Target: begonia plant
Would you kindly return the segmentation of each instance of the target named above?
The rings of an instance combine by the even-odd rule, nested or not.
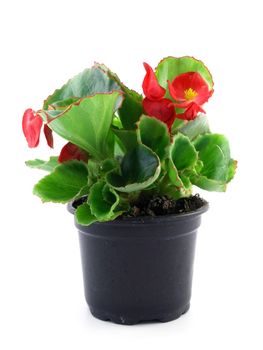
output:
[[[228,140],[224,135],[211,133],[203,106],[213,94],[213,81],[210,72],[202,62],[189,56],[182,58],[168,57],[160,62],[154,71],[149,64],[143,63],[146,72],[142,85],[144,96],[130,89],[122,83],[120,79],[104,65],[96,63],[92,68],[85,70],[71,79],[62,87],[46,98],[41,109],[34,111],[28,108],[23,115],[22,127],[29,147],[37,147],[42,129],[49,147],[53,148],[53,132],[64,138],[67,142],[58,156],[51,156],[47,162],[37,159],[25,162],[28,166],[45,170],[51,172],[35,185],[33,192],[45,202],[65,203],[81,197],[85,198],[75,212],[77,222],[86,226],[97,221],[110,221],[127,212],[133,203],[143,197],[165,196],[175,200],[192,195],[193,185],[209,191],[225,191],[227,183],[234,177],[237,162],[231,158]]]

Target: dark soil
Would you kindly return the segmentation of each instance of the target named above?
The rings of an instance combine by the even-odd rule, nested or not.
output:
[[[197,194],[186,198],[177,199],[179,200],[170,199],[165,196],[160,196],[152,198],[142,199],[135,203],[127,213],[123,214],[123,217],[128,217],[151,216],[155,216],[171,214],[177,214],[191,212],[197,209],[208,203]]]
[[[208,203],[197,194],[196,195],[185,198],[177,199],[179,200],[170,199],[165,196],[150,197],[141,198],[136,202],[132,205],[130,210],[119,217],[120,218],[129,217],[152,216],[159,216],[171,214],[177,214],[191,212],[196,210]],[[73,206],[75,209],[82,204],[87,200],[87,196],[84,196],[74,201]]]

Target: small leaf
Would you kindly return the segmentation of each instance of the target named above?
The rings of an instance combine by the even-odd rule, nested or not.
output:
[[[172,135],[176,134],[179,129],[184,126],[186,121],[178,118],[175,118],[174,122],[172,126],[171,131]]]
[[[183,185],[182,181],[179,176],[178,171],[173,162],[171,159],[168,159],[166,163],[166,170],[172,184],[178,188],[178,189],[183,187]]]
[[[113,154],[113,150],[114,144],[111,137],[110,128],[116,103],[120,96],[120,92],[114,92],[110,94],[99,94],[85,98],[78,103],[72,105],[49,123],[50,128],[67,140],[85,150],[94,157],[98,159],[103,159]]]
[[[44,170],[49,172],[53,171],[58,164],[58,157],[53,156],[47,161],[46,161],[38,159],[26,161],[25,163],[28,167],[33,168]]]
[[[76,220],[78,224],[87,226],[97,221],[97,219],[91,212],[90,207],[88,203],[85,203],[81,205],[76,209],[75,214]]]
[[[122,161],[121,165],[121,169],[119,173],[114,171],[109,173],[106,177],[109,184],[116,189],[121,192],[125,192],[129,193],[134,191],[138,191],[146,188],[154,182],[158,177],[160,173],[160,164],[158,156],[152,151],[147,147],[143,145],[139,145],[125,155]]]
[[[91,187],[88,199],[88,203],[90,206],[91,213],[100,221],[105,221],[112,220],[118,216],[121,212],[114,212],[119,203],[119,197],[115,190],[103,181],[99,181]]]
[[[49,202],[66,203],[76,197],[82,189],[83,187],[87,185],[87,179],[88,173],[87,168],[84,163],[78,161],[72,160],[59,165],[53,170],[53,172],[43,178],[34,186],[33,193],[41,198],[45,202]]]
[[[188,137],[189,137],[190,140],[194,140],[197,136],[202,135],[200,134],[210,133],[209,125],[208,124],[208,120],[206,116],[201,114],[193,120],[192,121],[188,121],[187,124],[183,125],[179,130],[181,133]]]
[[[190,139],[182,134],[178,133],[174,137],[173,143],[171,149],[171,158],[174,164],[178,171],[189,168],[193,167],[196,163],[197,159],[197,153],[194,146],[191,142]]]
[[[167,151],[170,144],[170,137],[168,129],[166,124],[155,118],[143,115],[140,119],[138,123],[138,136],[142,143],[148,147],[156,153],[162,161],[168,153]]]

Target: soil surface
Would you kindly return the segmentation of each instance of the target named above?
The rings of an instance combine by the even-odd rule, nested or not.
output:
[[[160,196],[149,198],[141,198],[136,202],[132,205],[130,210],[119,217],[120,218],[129,217],[152,216],[156,216],[172,214],[177,214],[191,212],[196,210],[208,203],[197,194],[196,195],[185,198],[181,198],[177,200],[171,199],[165,196]],[[87,200],[87,196],[83,196],[74,202],[73,206],[76,210],[76,208]]]
[[[128,212],[122,215],[122,217],[128,217],[151,216],[185,213],[194,211],[197,209],[208,203],[197,194],[186,198],[181,198],[177,200],[167,198],[166,196],[160,196],[152,198],[142,199],[138,202],[134,204]]]

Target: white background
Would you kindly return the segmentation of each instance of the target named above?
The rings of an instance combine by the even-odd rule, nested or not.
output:
[[[263,267],[262,190],[262,128],[263,64],[262,43],[263,27],[261,1],[175,1],[119,1],[115,0],[103,1],[29,1],[9,1],[1,3],[0,16],[1,54],[0,78],[1,98],[1,163],[0,294],[0,348],[4,350],[15,349],[134,349],[139,348],[160,349],[262,349],[263,292],[262,271]],[[28,149],[21,131],[21,117],[26,108],[38,109],[45,97],[71,77],[96,61],[103,62],[116,72],[127,85],[140,91],[144,73],[143,60],[155,67],[161,58],[169,55],[177,56],[191,55],[204,61],[211,71],[215,82],[215,93],[206,107],[212,130],[224,134],[230,139],[233,157],[239,160],[237,175],[225,194],[201,193],[210,201],[211,209],[204,217],[199,233],[196,256],[191,310],[179,320],[165,324],[151,324],[128,327],[95,320],[89,313],[84,300],[77,233],[73,225],[73,218],[63,206],[42,203],[30,193],[33,185],[43,174],[39,171],[27,169],[23,160],[49,157],[50,151],[43,141],[38,149]],[[63,142],[56,139],[56,148],[51,154],[57,154]]]

